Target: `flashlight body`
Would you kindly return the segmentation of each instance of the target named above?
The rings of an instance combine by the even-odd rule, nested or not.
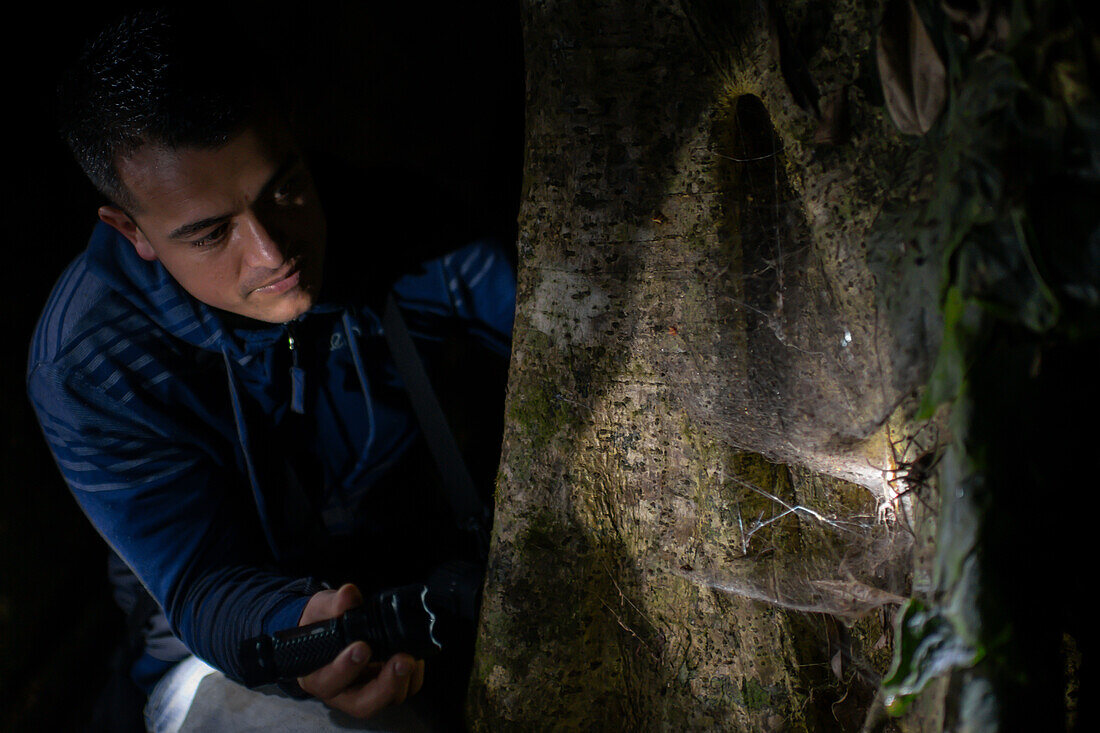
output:
[[[440,651],[442,647],[434,635],[435,615],[427,604],[427,588],[423,585],[410,585],[385,591],[369,598],[362,606],[349,610],[339,617],[248,639],[240,645],[240,653],[244,668],[244,683],[250,687],[274,683],[281,679],[290,679],[306,675],[331,662],[347,646],[357,640],[364,640],[371,648],[372,658],[381,662],[399,652],[406,652],[417,658],[429,657]]]

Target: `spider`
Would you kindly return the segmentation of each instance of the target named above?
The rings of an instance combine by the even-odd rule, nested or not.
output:
[[[944,446],[940,439],[939,432],[929,420],[905,440],[892,440],[888,429],[887,443],[889,447],[888,464],[891,468],[881,469],[887,489],[885,500],[878,509],[879,519],[898,518],[898,513],[905,514],[905,499],[912,494],[930,512],[935,513],[936,509],[928,501],[924,491],[928,486],[934,470],[942,458]],[[927,431],[931,431],[931,440],[925,445],[921,438]],[[907,525],[909,517],[903,516]]]

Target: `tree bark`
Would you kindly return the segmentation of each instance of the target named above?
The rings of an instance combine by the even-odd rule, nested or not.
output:
[[[527,97],[526,157],[519,240],[519,290],[495,528],[471,696],[471,717],[477,729],[688,729],[786,730],[859,729],[889,659],[889,609],[927,581],[928,524],[895,473],[938,443],[933,428],[909,420],[938,338],[935,267],[896,225],[921,187],[929,156],[900,135],[885,113],[873,68],[873,37],[878,9],[859,2],[579,2],[530,1],[523,6]]]

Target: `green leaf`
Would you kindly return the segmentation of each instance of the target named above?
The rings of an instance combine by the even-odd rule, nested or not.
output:
[[[951,286],[947,291],[943,306],[944,331],[936,361],[919,409],[917,418],[921,420],[929,419],[940,404],[955,400],[965,375],[962,344],[960,337],[960,327],[965,309],[965,302],[960,289]]]
[[[932,679],[953,669],[971,667],[980,660],[983,653],[966,640],[949,617],[940,610],[928,608],[920,600],[910,599],[900,610],[897,618],[895,652],[891,667],[882,685],[887,710],[893,716],[903,715],[912,700]]]

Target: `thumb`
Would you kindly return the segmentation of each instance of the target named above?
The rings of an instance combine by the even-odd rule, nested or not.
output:
[[[363,599],[358,587],[351,583],[342,585],[338,590],[323,590],[313,595],[308,602],[301,615],[299,622],[300,626],[337,617],[350,609],[362,604]]]
[[[352,608],[359,606],[363,603],[363,596],[355,584],[348,583],[341,586],[336,592],[333,602],[333,612],[332,616],[337,616]]]

